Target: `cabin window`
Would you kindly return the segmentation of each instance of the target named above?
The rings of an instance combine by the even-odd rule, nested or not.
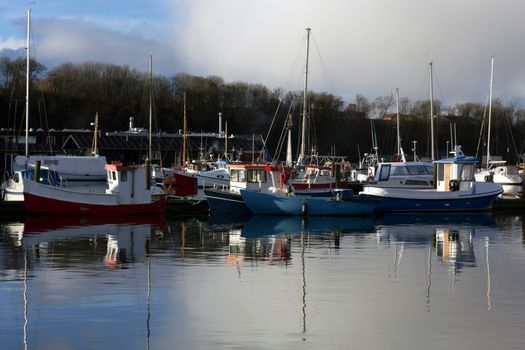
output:
[[[390,170],[391,166],[389,165],[385,165],[381,166],[379,181],[387,181],[389,178]]]
[[[121,182],[126,182],[127,180],[127,171],[122,171],[121,174]]]
[[[438,172],[437,177],[438,175],[438,181],[444,181],[444,164],[438,164],[437,170]]]
[[[425,165],[424,167],[426,171],[429,175],[432,175],[433,174],[433,170],[432,166]]]
[[[426,175],[428,174],[426,169],[425,166],[421,165],[413,165],[415,166],[410,166],[408,167],[408,171],[410,175]],[[431,175],[431,172],[430,173]]]
[[[392,175],[399,176],[408,175],[409,173],[409,171],[407,167],[405,166],[398,166],[394,167],[394,170]]]
[[[246,177],[245,170],[242,170],[232,169],[231,172],[230,180],[234,182],[244,182],[246,181]]]
[[[116,178],[116,171],[112,171],[112,179],[115,180],[116,180],[117,176]]]
[[[19,183],[20,182],[19,173],[15,173],[13,177],[13,181],[16,183]]]
[[[262,182],[262,183],[266,182],[266,172],[263,170],[248,170],[247,175],[247,182],[252,183],[257,183]]]
[[[469,181],[471,181],[473,178],[475,170],[474,164],[463,164],[462,166],[460,180]]]

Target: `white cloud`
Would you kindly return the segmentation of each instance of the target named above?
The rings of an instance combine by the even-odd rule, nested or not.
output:
[[[0,51],[5,50],[16,50],[25,48],[25,41],[21,39],[11,37],[4,39],[4,38],[0,36]]]

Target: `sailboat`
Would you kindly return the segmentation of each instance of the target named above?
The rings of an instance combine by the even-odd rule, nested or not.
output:
[[[491,126],[492,108],[492,95],[494,71],[494,57],[491,58],[491,74],[490,78],[489,101],[488,117],[487,140],[487,151],[485,167],[479,170],[475,175],[476,181],[483,182],[492,182],[501,184],[503,187],[504,194],[514,194],[522,190],[523,179],[516,166],[508,165],[507,166],[506,161],[495,161],[491,160],[490,149]]]
[[[309,46],[311,28],[306,28],[307,33],[306,46],[305,79],[304,83],[302,116],[300,153],[298,157],[297,162],[291,177],[288,181],[295,194],[302,195],[325,195],[333,189],[338,187],[335,176],[332,172],[330,168],[321,166],[315,162],[317,155],[311,156],[307,156],[306,152],[307,144],[307,137],[306,133],[308,118],[308,103],[307,99],[308,89]]]
[[[30,35],[31,9],[28,9],[27,15],[26,60],[26,85],[25,108],[25,154],[16,156],[12,163],[12,174],[2,185],[2,199],[6,201],[15,201],[19,202],[23,201],[23,179],[29,179],[35,176],[34,172],[35,164],[38,163],[41,165],[40,171],[43,176],[42,181],[54,184],[58,184],[55,173],[57,173],[62,185],[73,186],[77,184],[84,184],[87,182],[94,184],[105,181],[106,176],[106,172],[104,168],[107,162],[105,156],[99,156],[97,151],[91,156],[51,155],[29,155],[29,104],[30,92],[29,88],[30,66]],[[95,130],[94,142],[97,136]]]

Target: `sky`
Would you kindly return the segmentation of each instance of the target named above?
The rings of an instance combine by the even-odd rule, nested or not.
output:
[[[429,99],[429,63],[433,62],[434,97],[447,106],[465,102],[485,102],[489,92],[491,56],[495,59],[493,96],[507,103],[514,102],[525,108],[525,47],[520,41],[525,35],[522,17],[525,12],[525,2],[516,0],[255,0],[39,0],[33,3],[16,0],[0,0],[0,55],[23,54],[27,8],[32,7],[31,35],[32,56],[50,69],[66,62],[80,63],[89,61],[128,65],[147,72],[149,55],[153,56],[155,74],[170,76],[182,72],[200,76],[220,76],[227,82],[241,81],[262,84],[271,89],[302,90],[306,52],[306,28],[311,27],[309,66],[309,89],[341,96],[347,102],[353,102],[358,93],[372,100],[379,96],[388,96],[398,87],[400,95],[413,101]]]

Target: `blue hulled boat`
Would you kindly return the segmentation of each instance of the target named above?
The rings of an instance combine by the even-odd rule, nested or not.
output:
[[[229,182],[229,187],[217,187],[203,189],[212,214],[220,214],[251,215],[251,212],[246,205],[240,193],[241,190],[247,190],[259,192],[271,192],[277,189],[286,189],[289,169],[282,167],[263,164],[230,164],[228,167],[230,173]]]
[[[279,191],[272,193],[268,193],[245,190],[240,191],[245,203],[252,213],[256,214],[271,215],[291,215],[336,216],[362,215],[371,214],[375,209],[375,200],[357,196],[353,196],[352,190],[334,190],[334,196],[326,197],[297,196]]]
[[[461,150],[460,146],[456,146],[455,157],[434,161],[436,168],[436,188],[428,189],[384,188],[372,185],[365,186],[360,196],[377,200],[377,210],[385,212],[422,212],[451,211],[470,211],[491,209],[495,200],[503,192],[502,185],[493,183],[477,182],[473,178],[476,170],[476,164],[480,162],[477,158],[465,156]]]

